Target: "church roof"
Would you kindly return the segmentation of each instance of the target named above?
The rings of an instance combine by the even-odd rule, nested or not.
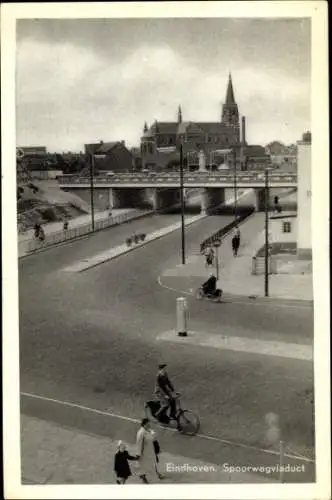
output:
[[[212,134],[216,133],[220,133],[224,131],[227,127],[228,126],[220,122],[199,122],[198,124],[199,126],[204,132]]]
[[[142,137],[153,137],[156,133],[163,134],[184,134],[188,132],[193,133],[201,134],[203,133],[216,134],[224,132],[228,127],[224,123],[220,122],[201,122],[188,121],[179,123],[173,122],[157,122],[157,125],[154,123],[150,128]]]
[[[175,134],[177,133],[178,123],[176,122],[155,122],[150,128],[148,132],[148,135],[155,134],[155,133],[166,134]]]
[[[187,130],[188,125],[189,127],[190,122],[181,122],[178,126],[177,133],[180,134],[185,134]]]

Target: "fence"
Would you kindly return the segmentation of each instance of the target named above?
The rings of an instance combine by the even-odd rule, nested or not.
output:
[[[56,244],[70,240],[92,233],[92,224],[90,223],[74,228],[60,231],[47,235],[46,236],[44,241],[40,241],[36,239],[29,241],[27,252],[31,252]],[[95,232],[113,226],[149,215],[155,212],[151,210],[147,210],[143,212],[141,211],[136,211],[122,214],[95,222]]]
[[[255,210],[254,208],[249,208],[238,217],[235,219],[229,224],[222,228],[212,235],[204,240],[200,245],[200,250],[201,254],[207,247],[212,246],[214,242],[215,242],[221,238],[235,227],[236,225],[244,220],[252,214]]]

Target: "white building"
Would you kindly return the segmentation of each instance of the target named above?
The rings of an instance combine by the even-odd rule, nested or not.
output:
[[[312,258],[311,218],[311,134],[304,134],[303,138],[304,140],[297,142],[298,166],[298,179],[297,202],[298,209],[297,234],[297,247],[298,257],[302,259]]]
[[[298,236],[298,220],[296,212],[283,212],[270,216],[269,221],[269,241],[272,243],[296,243]]]

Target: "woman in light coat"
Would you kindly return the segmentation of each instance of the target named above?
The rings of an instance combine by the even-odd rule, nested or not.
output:
[[[154,431],[150,429],[150,422],[148,418],[144,418],[141,423],[141,425],[137,433],[136,439],[137,455],[139,459],[137,463],[138,468],[137,472],[143,483],[147,484],[150,478],[155,479],[153,478],[157,477],[161,480],[163,476],[159,473],[157,463],[157,458],[155,452],[154,442],[156,439],[156,435]]]

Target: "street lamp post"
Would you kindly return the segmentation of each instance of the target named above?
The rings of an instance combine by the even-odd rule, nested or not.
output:
[[[183,145],[182,140],[180,137],[175,146],[157,148],[157,152],[164,153],[177,152],[179,146],[180,152],[180,193],[181,215],[181,250],[182,264],[185,264],[185,225],[184,221],[185,207],[184,184],[184,176],[183,153]]]
[[[265,264],[264,281],[265,297],[269,297],[269,220],[268,216],[269,200],[269,185],[268,170],[266,167],[265,172],[265,249],[264,258]]]
[[[216,240],[213,245],[216,251],[216,277],[218,281],[219,279],[219,255],[218,250],[221,245],[221,241],[220,240]]]
[[[184,179],[183,156],[183,146],[182,141],[181,139],[180,146],[180,189],[181,211],[181,243],[182,263],[184,266],[185,262],[185,232],[184,215],[185,210],[184,187]]]
[[[233,150],[233,167],[234,181],[233,185],[234,189],[234,211],[235,221],[237,217],[237,173],[236,156],[236,152],[237,151]]]
[[[95,227],[94,208],[94,153],[95,152],[91,151],[90,160],[90,193],[91,211],[92,231],[94,232]]]

